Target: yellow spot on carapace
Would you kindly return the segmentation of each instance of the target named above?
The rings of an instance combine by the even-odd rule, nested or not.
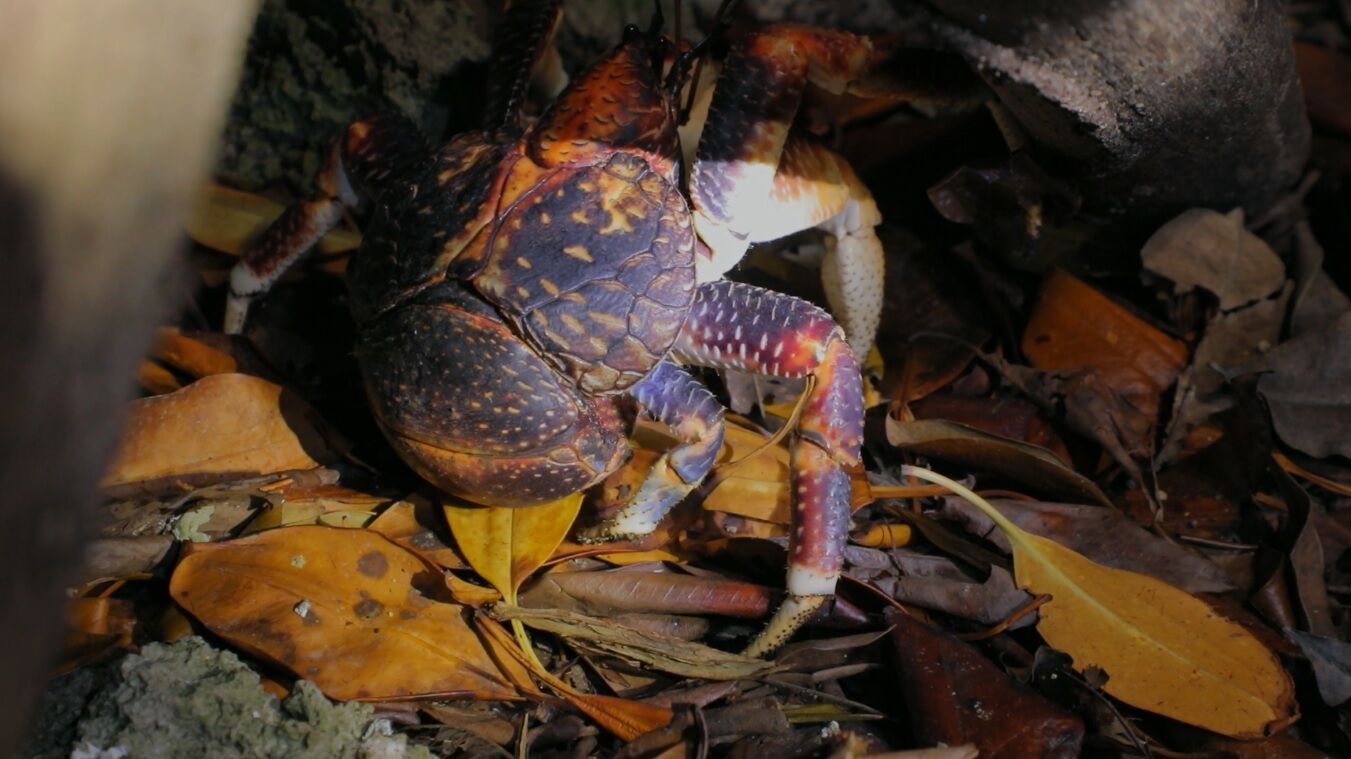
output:
[[[561,251],[568,256],[583,262],[590,263],[595,261],[585,246],[575,244],[566,246]]]
[[[588,225],[591,223],[586,209],[579,209],[569,214],[569,218],[576,223],[584,225]]]
[[[515,289],[517,295],[522,298],[525,298],[529,296],[529,292],[526,288],[518,286]]]
[[[598,311],[589,311],[588,316],[591,320],[601,325],[614,330],[623,330],[627,327],[625,320],[610,313]]]
[[[550,280],[542,278],[538,280],[538,282],[541,288],[545,290],[550,296],[557,296],[560,291],[556,284]]]
[[[516,262],[521,268],[528,269],[532,269],[532,264],[526,258],[519,256],[516,258]]]
[[[580,333],[585,331],[585,327],[577,318],[570,314],[562,314],[559,318],[562,323],[568,328],[575,332]]]

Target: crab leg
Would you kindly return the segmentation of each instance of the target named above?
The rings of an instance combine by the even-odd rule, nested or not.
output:
[[[750,655],[763,655],[778,647],[833,594],[842,563],[849,521],[850,483],[845,467],[859,463],[864,417],[859,367],[838,326],[824,311],[802,300],[740,283],[721,281],[701,285],[672,355],[684,363],[784,377],[814,376],[817,385],[804,406],[792,453],[795,528],[790,541],[786,586],[789,594],[766,628],[747,650]]]
[[[557,51],[552,42],[562,16],[562,0],[511,0],[497,25],[486,97],[484,128],[489,131],[521,132],[521,111],[529,84],[536,69],[548,67],[547,75],[554,80],[547,85],[551,98],[566,82]]]
[[[312,196],[289,207],[244,253],[231,271],[223,331],[233,334],[241,333],[251,301],[265,292],[320,239],[340,222],[346,209],[357,205],[361,196],[378,196],[390,177],[400,173],[426,151],[421,134],[405,117],[388,112],[357,121],[348,127],[345,137],[335,144],[326,163],[315,179],[316,191]]]
[[[670,427],[683,442],[659,458],[631,500],[618,512],[583,535],[584,540],[596,542],[632,538],[651,533],[665,515],[706,477],[721,447],[724,430],[724,410],[709,390],[683,370],[668,362],[663,362],[650,374],[631,388],[629,392],[645,411],[658,421]]]
[[[704,122],[690,177],[697,232],[713,254],[701,262],[700,281],[716,280],[740,261],[749,244],[780,238],[815,225],[836,240],[824,262],[822,276],[828,299],[860,361],[865,357],[876,335],[882,303],[884,253],[874,228],[882,221],[873,197],[844,160],[826,147],[789,134],[805,88],[810,85],[835,93],[844,92],[867,71],[872,49],[868,39],[842,32],[779,24],[749,36],[732,49],[711,95],[705,93],[693,110],[691,123]]]

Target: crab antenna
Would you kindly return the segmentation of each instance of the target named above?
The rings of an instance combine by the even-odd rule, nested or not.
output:
[[[661,0],[654,0],[654,10],[648,31],[648,35],[654,38],[659,35],[664,22],[664,18],[662,10]]]
[[[677,95],[687,80],[692,66],[712,42],[718,38],[726,29],[729,23],[731,12],[739,0],[722,0],[715,14],[713,30],[678,57],[668,74],[666,85],[669,90]],[[676,0],[677,13],[679,9],[679,0]]]

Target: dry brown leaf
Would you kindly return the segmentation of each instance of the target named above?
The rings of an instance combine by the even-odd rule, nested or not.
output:
[[[516,691],[468,623],[466,608],[447,602],[440,570],[373,531],[305,526],[276,529],[229,542],[191,545],[170,580],[170,595],[188,612],[217,635],[250,652],[277,663],[310,680],[334,699],[380,699],[440,694],[499,699],[515,697]]]
[[[645,666],[684,677],[714,680],[732,680],[755,676],[773,667],[773,663],[760,659],[723,651],[700,644],[649,631],[630,628],[609,619],[556,609],[533,609],[506,604],[498,604],[491,608],[492,616],[503,621],[519,620],[529,627],[559,635],[578,645],[640,663]]]
[[[1262,376],[1258,388],[1269,405],[1276,432],[1284,442],[1311,456],[1324,457],[1335,455],[1351,457],[1351,436],[1346,433],[1351,427],[1351,349],[1351,312],[1347,312],[1318,331],[1310,331],[1274,348],[1266,356],[1264,364],[1271,370]]]
[[[889,415],[884,422],[887,438],[891,445],[922,455],[956,463],[975,470],[993,472],[1039,492],[1074,500],[1088,501],[1110,506],[1111,502],[1093,482],[1066,466],[1062,460],[1049,450],[1034,445],[988,433],[954,422],[931,420],[902,422]]]
[[[777,593],[766,587],[737,581],[668,572],[610,570],[606,571],[574,572],[554,571],[539,579],[520,598],[520,605],[531,608],[550,607],[603,616],[622,613],[709,614],[755,619],[765,616],[772,609]]]
[[[1209,209],[1193,209],[1184,212],[1158,229],[1144,244],[1141,255],[1144,268],[1173,281],[1175,293],[1184,293],[1200,287],[1217,295],[1221,309],[1228,311],[1269,296],[1285,282],[1285,267],[1273,250],[1260,238],[1245,229],[1242,208],[1225,214]]]
[[[945,631],[912,618],[909,614],[888,609],[887,622],[893,626],[890,635],[893,645],[897,684],[908,707],[905,711],[920,744],[975,744],[984,755],[998,757],[1051,757],[1063,759],[1080,756],[1085,724],[1070,711],[1021,685],[976,649]]]
[[[1333,48],[1297,40],[1294,45],[1296,66],[1302,87],[1305,106],[1311,121],[1317,125],[1351,137],[1351,59],[1343,52]]]
[[[583,495],[577,493],[553,502],[536,506],[514,508],[481,506],[459,501],[446,501],[444,511],[457,546],[471,567],[508,600],[514,600],[516,592],[524,580],[548,560],[571,528],[579,512]]]
[[[1022,530],[965,487],[929,471],[905,466],[906,473],[944,485],[976,505],[1002,528],[1013,547],[1016,583],[1036,594],[1050,594],[1053,600],[1040,607],[1038,629],[1049,645],[1070,655],[1079,671],[1097,667],[1109,676],[1103,690],[1126,703],[1231,737],[1258,738],[1287,726],[1297,715],[1293,684],[1275,656],[1257,638],[1189,594],[1152,577],[1098,565],[1071,550]]]
[[[489,638],[501,652],[511,654],[534,675],[547,684],[571,705],[622,740],[631,741],[641,735],[669,724],[675,716],[670,709],[642,702],[609,696],[581,693],[540,666],[532,657],[528,657],[514,646],[515,640],[496,620],[480,617],[479,624]]]
[[[187,223],[187,234],[196,243],[220,252],[238,255],[286,209],[284,205],[258,195],[213,184],[209,184],[202,188],[197,204]],[[361,243],[361,234],[340,228],[329,232],[318,242],[317,249],[324,253],[333,254],[355,250]]]
[[[303,400],[272,382],[242,374],[223,374],[206,377],[174,393],[133,401],[118,453],[101,482],[101,488],[110,489],[168,479],[197,483],[314,467],[339,462],[343,442],[324,427],[321,420]]]
[[[1157,419],[1160,393],[1171,385],[1185,364],[1188,352],[1183,344],[1161,332],[1085,283],[1065,272],[1054,272],[1046,281],[1023,336],[1022,351],[1037,369],[1057,371],[1091,369],[1113,390],[1151,422]]]

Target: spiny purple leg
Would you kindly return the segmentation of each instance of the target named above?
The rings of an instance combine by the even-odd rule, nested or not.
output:
[[[825,312],[805,301],[740,283],[721,281],[700,286],[674,352],[675,359],[688,363],[783,377],[813,376],[817,384],[802,413],[792,454],[795,529],[792,535],[786,585],[789,596],[746,652],[758,656],[771,652],[788,639],[814,611],[833,595],[842,564],[849,523],[850,483],[845,467],[858,463],[863,431],[863,398],[859,368],[841,330]]]
[[[583,533],[582,540],[594,542],[635,538],[651,533],[666,514],[703,480],[711,468],[721,447],[724,431],[724,409],[704,386],[684,371],[671,363],[664,362],[630,389],[630,395],[656,420],[670,427],[683,442],[659,458],[632,499],[606,521]]]
[[[335,144],[328,160],[315,180],[316,190],[312,196],[289,207],[243,255],[232,270],[224,324],[225,333],[241,333],[251,301],[264,293],[329,231],[341,221],[345,209],[355,206],[361,196],[376,197],[390,184],[390,178],[402,175],[419,159],[429,154],[423,139],[415,126],[399,113],[384,113],[354,122],[348,127],[345,137]]]

